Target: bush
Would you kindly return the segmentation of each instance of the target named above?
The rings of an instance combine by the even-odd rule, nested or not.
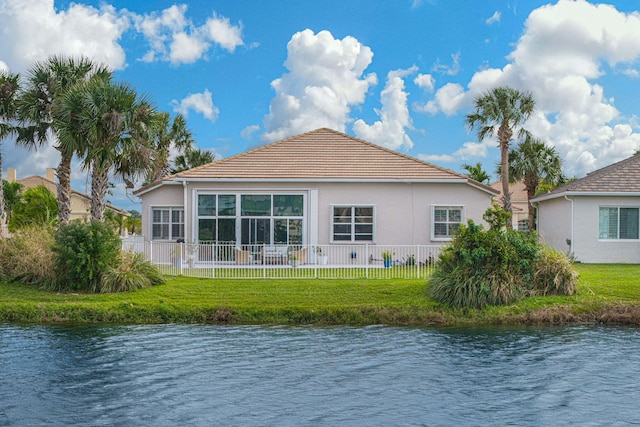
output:
[[[429,296],[443,303],[455,307],[481,308],[490,305],[504,304],[518,301],[525,295],[525,291],[533,280],[536,262],[541,246],[534,234],[515,231],[506,231],[494,228],[487,231],[470,220],[467,225],[462,225],[450,245],[442,251],[437,264],[437,268],[430,280]]]
[[[94,221],[88,223],[77,221],[73,221],[60,227],[55,236],[55,242],[53,248],[55,255],[55,261],[60,277],[61,289],[80,290],[94,292],[100,289],[102,275],[110,268],[117,264],[117,259],[121,250],[121,241],[110,226],[102,222]]]
[[[44,227],[30,227],[16,231],[11,238],[0,240],[0,272],[2,272],[1,280],[12,281],[32,285],[37,285],[47,288],[55,287],[57,280],[55,269],[54,254],[52,250],[53,242],[53,235],[51,229]]]
[[[128,251],[123,251],[120,255],[116,266],[109,268],[102,274],[99,291],[103,293],[130,291],[160,284],[164,283],[165,281],[158,269],[144,258],[144,254]]]
[[[541,254],[536,263],[536,267],[534,275],[532,295],[571,295],[575,292],[578,276],[570,261],[564,254],[547,247],[542,250]]]

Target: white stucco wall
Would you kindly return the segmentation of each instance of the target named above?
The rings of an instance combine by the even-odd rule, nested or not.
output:
[[[570,196],[569,200],[573,200],[573,252],[578,261],[586,263],[640,263],[640,240],[599,240],[599,207],[640,207],[640,197]],[[571,236],[571,202],[564,199],[555,199],[539,203],[539,229],[541,236],[557,249],[562,246],[561,240],[566,236]],[[567,247],[566,243],[564,253]]]
[[[445,242],[431,240],[432,205],[463,206],[463,220],[472,219],[477,223],[486,225],[481,217],[491,204],[491,194],[463,183],[444,184],[440,183],[356,183],[300,182],[251,183],[241,182],[207,183],[187,184],[187,204],[185,213],[187,220],[186,236],[188,240],[195,234],[192,227],[194,216],[193,202],[197,191],[260,193],[286,192],[305,193],[305,201],[307,244],[329,244],[331,229],[331,209],[333,205],[375,205],[375,243],[382,245],[437,244]],[[151,236],[150,215],[152,207],[171,206],[182,206],[184,190],[181,185],[165,185],[142,195],[142,204],[143,226],[145,236]]]

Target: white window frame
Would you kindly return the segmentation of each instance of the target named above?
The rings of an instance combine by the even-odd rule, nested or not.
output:
[[[185,211],[183,206],[152,206],[150,209],[150,228],[151,240],[170,241],[174,241],[178,239],[185,239],[186,230]],[[158,224],[163,225],[168,223],[168,238],[155,238],[154,233],[154,225]],[[159,222],[159,223],[154,221],[154,211],[169,211],[169,223]],[[182,236],[173,236],[173,225],[182,225]],[[181,217],[182,221],[173,223],[173,215],[174,211],[181,211],[182,213]]]
[[[359,244],[365,245],[375,243],[376,239],[376,206],[373,204],[336,204],[334,205],[330,205],[330,234],[329,239],[331,244],[346,244],[350,245]],[[372,208],[372,230],[371,234],[372,236],[371,240],[356,240],[355,224],[355,208]],[[334,211],[335,208],[350,208],[352,211],[350,226],[351,226],[351,240],[335,240],[334,225],[335,225],[334,220],[335,216]]]
[[[466,222],[465,207],[464,205],[448,204],[435,204],[431,206],[431,241],[452,241],[452,236],[448,236],[444,237],[440,236],[436,236],[435,231],[436,220],[435,219],[435,213],[436,209],[447,209],[447,219],[444,223],[448,225],[456,223],[461,225]],[[460,222],[449,221],[448,209],[460,209]],[[442,221],[438,221],[438,223],[442,223]]]
[[[638,238],[620,238],[620,228],[621,224],[620,217],[620,209],[637,209],[639,216],[639,222],[638,226],[640,230],[640,206],[609,205],[603,205],[598,207],[598,241],[638,241],[640,240],[640,232]],[[601,210],[604,209],[617,209],[617,233],[615,238],[608,237],[606,238],[600,237],[600,232]]]

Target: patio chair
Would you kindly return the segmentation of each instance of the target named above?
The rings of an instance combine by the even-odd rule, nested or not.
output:
[[[250,264],[251,262],[251,252],[248,250],[243,250],[236,248],[235,249],[235,260],[237,264]]]
[[[306,264],[307,262],[307,248],[301,248],[303,249],[296,250],[292,250],[290,253],[290,258],[294,258],[298,260],[300,264]]]
[[[281,265],[287,262],[287,246],[266,246],[262,248],[262,256],[264,264],[272,264]]]

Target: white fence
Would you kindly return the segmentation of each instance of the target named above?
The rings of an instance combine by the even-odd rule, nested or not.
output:
[[[144,253],[147,260],[158,266],[164,274],[206,278],[331,278],[339,279],[356,278],[425,278],[430,274],[441,250],[442,246],[411,245],[403,246],[363,245],[324,245],[316,246],[294,245],[260,245],[238,246],[234,244],[172,243],[145,241],[141,239],[123,239],[123,249]]]

